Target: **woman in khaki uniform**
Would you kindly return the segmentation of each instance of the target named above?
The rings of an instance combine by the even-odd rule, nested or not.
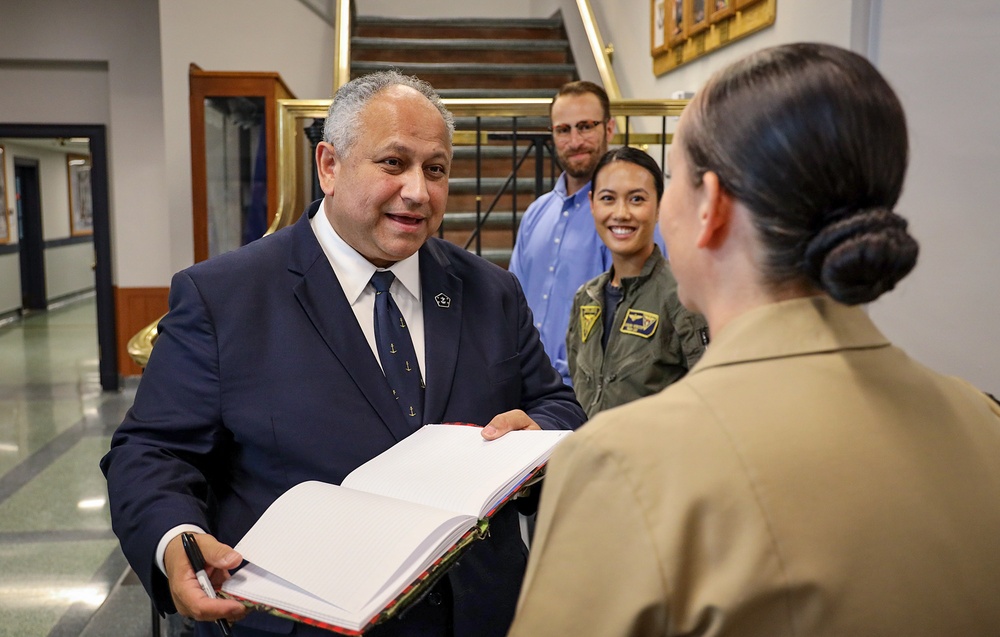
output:
[[[660,222],[683,304],[706,315],[713,339],[703,358],[682,380],[654,396],[600,414],[556,449],[549,465],[531,556],[511,636],[691,635],[785,637],[997,635],[1000,620],[1000,407],[967,382],[928,370],[887,341],[860,307],[894,287],[915,265],[918,247],[893,209],[902,190],[908,151],[904,113],[896,96],[871,63],[854,53],[824,44],[796,44],[762,50],[714,75],[682,115],[670,156],[671,180],[661,207]]]

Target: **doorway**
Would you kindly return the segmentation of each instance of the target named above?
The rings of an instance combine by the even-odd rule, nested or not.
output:
[[[112,275],[112,254],[110,234],[109,195],[106,130],[105,125],[7,124],[0,124],[0,138],[25,138],[30,139],[51,138],[87,138],[91,162],[89,178],[91,189],[92,233],[94,256],[94,285],[97,310],[97,331],[100,384],[105,391],[117,391],[120,386],[118,366]],[[32,298],[24,305],[25,309],[44,309],[46,296],[45,287],[44,254],[41,225],[41,196],[35,199],[39,212],[27,210],[30,201],[18,200],[18,214],[23,216],[24,225],[18,224],[20,238],[23,228],[28,229],[27,243],[22,253],[22,295],[30,287]],[[33,178],[36,190],[39,186],[39,169],[36,161],[33,174],[29,161],[17,162],[15,157],[15,177],[17,192],[21,194],[22,188],[30,189]],[[33,253],[41,260],[40,264],[24,264],[25,253]],[[33,245],[31,225],[37,220],[38,245]],[[31,282],[25,286],[25,269]],[[39,291],[36,279],[40,279],[42,287]]]
[[[15,180],[15,195],[19,251],[22,309],[27,312],[47,309],[47,293],[46,289],[41,198],[39,175],[39,161],[15,156],[14,160]]]

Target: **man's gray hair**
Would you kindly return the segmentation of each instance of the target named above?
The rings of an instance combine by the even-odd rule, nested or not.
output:
[[[387,71],[382,71],[358,77],[341,87],[336,93],[327,115],[324,127],[324,140],[333,145],[336,153],[342,158],[346,155],[357,140],[360,114],[370,100],[384,90],[397,85],[409,87],[419,92],[439,111],[447,127],[449,142],[454,132],[454,117],[445,107],[440,97],[429,83],[412,76],[407,76],[394,69]]]

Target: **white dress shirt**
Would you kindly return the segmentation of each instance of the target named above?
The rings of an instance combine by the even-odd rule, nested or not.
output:
[[[310,221],[314,232],[331,265],[375,357],[379,359],[375,341],[374,320],[374,289],[370,284],[370,279],[377,268],[342,239],[335,231],[325,213],[325,200],[323,206]],[[396,276],[389,291],[405,320],[410,333],[422,377],[426,379],[425,368],[424,323],[421,302],[419,255],[415,254],[386,268]]]

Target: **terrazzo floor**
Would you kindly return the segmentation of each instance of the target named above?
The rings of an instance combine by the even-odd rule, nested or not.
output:
[[[152,622],[148,598],[127,565],[111,530],[105,481],[98,465],[114,430],[133,400],[136,381],[126,382],[122,393],[100,391],[95,304],[91,294],[57,307],[0,325],[0,637],[151,636]]]

